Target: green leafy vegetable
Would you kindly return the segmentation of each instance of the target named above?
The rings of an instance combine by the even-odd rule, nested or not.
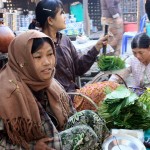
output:
[[[142,129],[146,130],[146,129],[150,128],[150,90],[145,92],[141,97],[139,97],[128,89],[125,86],[121,85],[114,91],[110,93],[107,93],[106,97],[99,109],[98,112],[98,114],[104,118],[106,122],[106,124],[109,129],[113,128],[117,128],[134,129]],[[146,96],[146,100],[145,98]]]
[[[112,92],[106,95],[106,99],[118,99],[128,97],[130,94],[130,90],[126,88],[126,87],[122,85],[123,86],[119,86],[116,88],[117,89]]]
[[[123,61],[120,57],[114,56],[108,56],[103,55],[99,56],[97,63],[99,68],[100,68],[101,71],[106,71],[117,70],[125,68],[125,61]]]

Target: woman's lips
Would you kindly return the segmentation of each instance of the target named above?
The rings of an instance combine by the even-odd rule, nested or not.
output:
[[[51,72],[51,68],[46,69],[42,70],[43,73],[50,73]]]

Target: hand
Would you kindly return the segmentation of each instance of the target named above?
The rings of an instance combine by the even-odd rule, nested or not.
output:
[[[50,142],[54,139],[52,138],[43,138],[39,140],[35,143],[37,144],[35,145],[34,150],[57,150],[49,147],[47,147],[49,146],[45,143]]]
[[[95,47],[97,50],[97,51],[101,51],[99,50],[104,46],[102,45],[107,45],[108,41],[109,35],[105,35],[105,36],[99,39],[96,44]]]

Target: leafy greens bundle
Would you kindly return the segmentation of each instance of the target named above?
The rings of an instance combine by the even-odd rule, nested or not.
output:
[[[97,62],[98,66],[101,71],[108,71],[117,70],[125,68],[125,61],[120,58],[121,57],[115,56],[110,56],[102,55],[98,57],[98,61]]]
[[[136,94],[132,92],[128,89],[125,86],[121,85],[115,91],[111,92],[107,90],[107,94],[106,97],[98,111],[98,114],[102,116],[105,119],[106,123],[106,124],[109,129],[113,128],[136,129],[142,129],[146,130],[146,129],[150,128],[150,102],[140,100],[140,99]]]

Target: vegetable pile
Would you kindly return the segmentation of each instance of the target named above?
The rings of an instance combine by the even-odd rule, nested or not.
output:
[[[117,70],[125,68],[125,61],[120,58],[121,57],[115,56],[110,56],[102,55],[98,57],[98,61],[97,62],[98,66],[101,71],[106,71]]]
[[[144,92],[144,94],[139,97],[128,89],[125,86],[121,85],[116,90],[112,92],[108,90],[106,91],[107,93],[106,97],[98,111],[98,114],[104,118],[106,122],[106,124],[109,129],[113,128],[136,129],[141,129],[145,130],[149,128],[150,128],[150,91],[149,89]]]

